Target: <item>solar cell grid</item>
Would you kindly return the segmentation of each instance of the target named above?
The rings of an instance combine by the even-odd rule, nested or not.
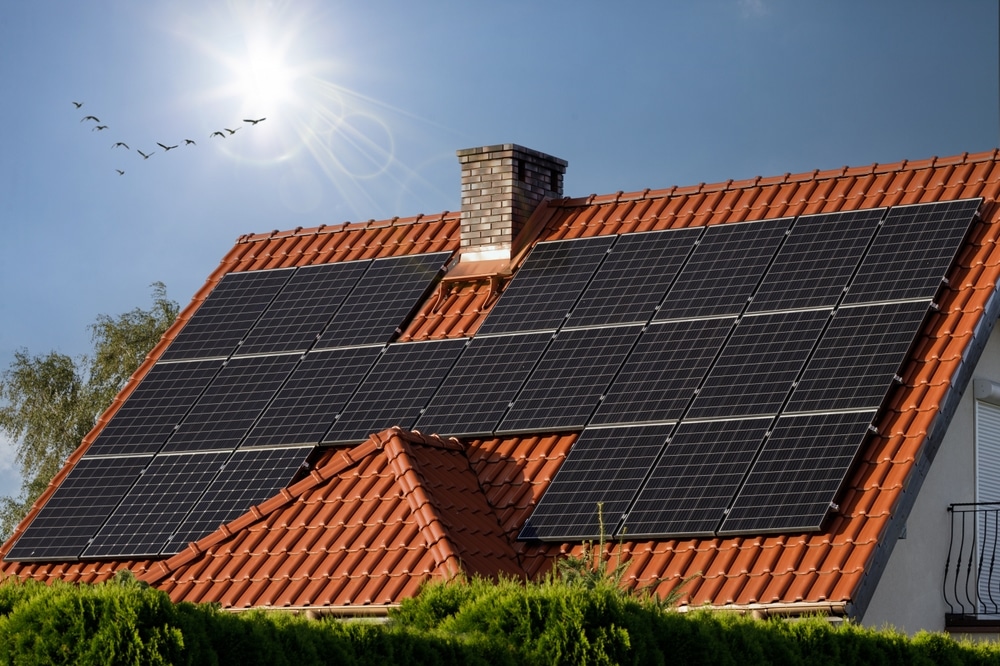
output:
[[[720,531],[728,533],[761,533],[792,530],[818,530],[831,507],[853,461],[866,436],[875,411],[781,417],[752,469]]]
[[[298,353],[293,355],[232,358],[211,383],[161,450],[168,452],[217,449],[230,451],[236,448],[240,441],[301,358]]]
[[[567,330],[558,333],[514,401],[510,411],[496,430],[501,433],[579,429],[584,427],[606,389],[640,333],[642,325],[623,327]]]
[[[565,327],[584,327],[648,322],[667,291],[704,228],[681,229],[629,234],[619,237],[570,315]]]
[[[336,349],[309,353],[294,370],[248,434],[242,447],[318,443],[329,429],[382,350],[381,346]]]
[[[816,343],[830,315],[829,310],[812,310],[745,316],[737,325],[687,413],[685,418],[730,418],[742,416],[776,415],[783,403]]]
[[[886,209],[869,209],[799,217],[766,274],[760,287],[754,295],[748,312],[802,308],[833,307],[838,301],[859,262]]]
[[[230,452],[212,452],[192,454],[158,455],[131,489],[83,554],[87,558],[132,558],[157,556],[167,543],[170,536],[205,491]]]
[[[928,304],[922,301],[842,308],[836,312],[815,353],[809,362],[784,412],[874,409],[881,405],[928,310]]]
[[[7,560],[76,560],[133,483],[138,479],[143,468],[152,461],[153,455],[140,457],[81,459],[69,473],[6,555]]]
[[[209,294],[161,356],[161,360],[173,360],[227,356],[231,354],[275,296],[293,273],[292,268],[232,273],[225,275]]]
[[[450,251],[374,259],[327,326],[314,348],[318,349],[371,344],[384,344],[391,340],[396,330],[419,305],[441,275],[441,270],[451,256]]]
[[[519,539],[561,540],[570,539],[595,539],[602,536],[597,507],[601,502],[606,534],[612,533],[666,441],[673,425],[645,426],[585,430],[576,442],[519,535]]]
[[[390,345],[383,356],[377,361],[369,374],[324,438],[325,443],[340,443],[361,441],[371,434],[396,425],[406,429],[412,428],[415,421],[464,348],[467,339],[449,339]]]
[[[164,556],[177,554],[189,543],[198,540],[245,513],[253,506],[273,496],[282,488],[288,486],[306,461],[314,447],[300,447],[296,448],[238,450],[209,485],[205,493],[160,553]]]
[[[666,299],[654,318],[657,321],[682,318],[734,315],[741,313],[767,268],[792,222],[791,217],[766,221],[716,225],[709,227],[667,294]]]
[[[251,331],[238,350],[239,355],[304,351],[313,344],[371,262],[366,260],[301,267],[297,269]]]
[[[591,420],[590,425],[601,425],[669,421],[680,418],[719,351],[735,322],[735,317],[699,320],[686,320],[653,324],[644,331],[634,349],[628,357]]]
[[[87,450],[87,456],[155,453],[160,449],[170,434],[207,385],[223,366],[221,359],[170,363],[157,363],[128,397]]]
[[[623,528],[629,538],[669,535],[674,536],[710,535],[717,529],[763,441],[772,418],[718,421],[682,422],[664,450],[663,455],[653,467],[649,478],[643,486],[625,520]]]
[[[418,419],[415,427],[421,431],[448,436],[485,435],[491,434],[552,338],[551,333],[533,333],[529,334],[474,338],[465,349],[431,400],[424,414]]]
[[[615,240],[615,236],[600,236],[588,238],[537,243],[479,329],[478,335],[548,330],[553,331],[561,325]]]
[[[848,291],[843,304],[933,298],[978,210],[981,200],[973,199],[895,207],[891,208]]]

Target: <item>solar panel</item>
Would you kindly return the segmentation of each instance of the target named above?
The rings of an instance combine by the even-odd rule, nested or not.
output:
[[[934,297],[981,203],[980,199],[892,207],[848,290],[844,304],[913,299],[930,299]]]
[[[485,435],[491,434],[552,338],[551,333],[534,333],[528,334],[473,338],[439,388],[422,416],[418,419],[415,427],[423,432],[454,436]]]
[[[162,451],[171,452],[218,449],[231,451],[235,448],[302,356],[298,354],[278,356],[246,357],[231,358],[211,383],[167,442]]]
[[[792,530],[818,530],[830,509],[853,461],[866,436],[875,411],[780,417],[719,532],[761,533]]]
[[[566,330],[558,333],[514,401],[510,410],[496,430],[501,433],[582,429],[598,404],[599,400],[618,370],[642,329],[642,325],[622,327]]]
[[[748,312],[805,308],[833,307],[843,293],[885,211],[884,208],[805,216],[798,218],[755,294]]]
[[[280,489],[286,487],[303,467],[313,447],[238,450],[209,485],[205,493],[197,503],[161,552],[161,556],[173,555],[185,548],[188,543],[198,540],[245,513],[252,507],[275,495]]]
[[[620,236],[588,286],[566,323],[566,327],[584,327],[648,322],[705,228],[681,229],[639,233]]]
[[[173,360],[229,356],[292,274],[292,269],[271,270],[239,272],[226,274],[209,294],[161,356],[161,360]]]
[[[653,324],[644,331],[590,421],[590,426],[634,423],[669,421],[680,418],[734,325],[735,317],[698,320],[686,320]]]
[[[479,329],[479,335],[546,330],[553,331],[561,325],[615,240],[615,236],[598,236],[589,238],[544,242],[536,244]]]
[[[83,553],[83,558],[136,558],[157,556],[167,543],[170,536],[204,492],[231,452],[164,455],[157,455],[98,533],[93,542]]]
[[[239,347],[238,355],[305,351],[312,345],[368,267],[372,262],[365,260],[302,267],[298,268]]]
[[[776,415],[783,403],[816,343],[830,315],[829,310],[811,310],[746,316],[737,325],[687,413],[685,418],[728,418],[759,415]]]
[[[133,483],[138,479],[143,468],[151,462],[152,456],[118,458],[82,458],[69,473],[5,556],[9,560],[72,560],[77,559]]]
[[[915,337],[928,310],[926,301],[841,308],[837,311],[795,390],[785,412],[873,409],[880,406]]]
[[[668,293],[665,302],[653,319],[659,321],[681,318],[733,315],[741,313],[767,268],[792,221],[791,217],[766,221],[716,225],[709,227]]]
[[[432,253],[375,259],[330,321],[314,349],[388,343],[396,331],[418,307],[441,276],[441,270],[451,256],[450,252]]]
[[[155,364],[101,431],[87,451],[87,455],[112,455],[154,453],[158,451],[191,406],[224,364],[221,359]]]
[[[466,345],[467,339],[450,339],[390,345],[377,362],[323,440],[326,443],[358,442],[377,432],[393,426],[409,430]]]
[[[329,429],[382,350],[382,346],[334,349],[308,353],[295,369],[248,434],[242,447],[318,443]]]
[[[670,424],[585,430],[572,447],[567,457],[519,534],[520,539],[558,540],[599,538],[602,534],[597,505],[601,504],[606,535],[612,534],[664,444],[674,425]]]
[[[762,443],[772,418],[682,422],[666,446],[662,456],[652,469],[650,476],[641,489],[625,520],[620,536],[635,538],[666,535],[677,536],[709,535],[715,532]]]

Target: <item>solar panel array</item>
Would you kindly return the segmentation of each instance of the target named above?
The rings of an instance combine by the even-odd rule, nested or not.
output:
[[[226,275],[222,278],[11,550],[12,559],[143,557],[171,554],[289,484],[317,445],[353,444],[393,424],[445,436],[484,437],[525,433],[580,432],[576,443],[521,532],[524,539],[559,540],[597,538],[603,526],[613,536],[658,537],[819,529],[888,394],[905,373],[902,366],[980,202],[974,200],[537,243],[473,338],[389,344],[433,287],[449,252]]]

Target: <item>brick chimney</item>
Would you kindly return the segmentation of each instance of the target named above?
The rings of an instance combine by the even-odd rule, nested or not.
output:
[[[510,259],[513,240],[538,205],[545,199],[562,197],[563,177],[568,163],[564,160],[514,144],[504,144],[456,151],[461,167],[461,262]]]

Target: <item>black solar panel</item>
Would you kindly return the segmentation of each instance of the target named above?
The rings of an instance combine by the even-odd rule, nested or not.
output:
[[[687,413],[686,418],[730,418],[743,416],[776,415],[817,341],[830,315],[829,310],[813,310],[746,316],[739,322]]]
[[[795,222],[791,232],[764,277],[764,281],[754,296],[748,312],[805,308],[833,307],[843,293],[851,276],[858,265],[886,209],[862,210],[800,217]]]
[[[866,436],[875,411],[782,417],[753,467],[722,527],[720,532],[761,533],[792,530],[818,530],[830,509],[853,461]]]
[[[237,350],[239,355],[304,351],[312,345],[371,263],[365,260],[301,267],[297,269]]]
[[[298,353],[292,355],[232,358],[211,383],[168,441],[162,451],[171,452],[201,450],[234,450],[301,357]]]
[[[115,455],[153,453],[157,452],[207,385],[223,366],[221,359],[171,363],[157,363],[128,397],[88,449],[88,455]]]
[[[602,506],[605,535],[611,535],[665,443],[673,425],[649,425],[645,426],[585,430],[573,447],[520,533],[519,539],[561,540],[574,539],[596,539],[602,537],[597,508],[599,502]]]
[[[157,455],[82,555],[86,558],[136,558],[157,556],[167,543],[169,538],[206,489],[231,452],[196,453],[194,454]]]
[[[913,299],[933,299],[980,205],[980,199],[892,207],[848,290],[844,304]]]
[[[708,228],[694,252],[672,286],[663,305],[654,318],[658,321],[681,318],[740,314],[756,288],[793,220],[789,218],[756,222],[716,225]]]
[[[172,360],[229,356],[293,273],[292,269],[272,270],[231,273],[224,276],[207,297],[162,355],[160,360]]]
[[[76,560],[133,483],[138,479],[142,469],[152,461],[152,456],[118,458],[82,458],[70,472],[6,555],[8,560]]]
[[[393,426],[410,429],[464,348],[467,339],[450,339],[424,342],[415,342],[390,345],[383,356],[379,359],[324,439],[326,443],[359,442],[374,433]]]
[[[566,323],[566,327],[584,327],[648,322],[676,276],[683,263],[694,247],[694,243],[704,230],[704,227],[630,234],[620,236],[581,297]]]
[[[537,243],[479,329],[479,335],[546,330],[553,331],[559,327],[576,302],[615,240],[616,236],[600,236],[588,238]]]
[[[514,401],[510,410],[497,429],[498,433],[581,429],[585,426],[603,394],[640,333],[642,325],[624,327],[566,330],[558,333]]]
[[[329,429],[382,350],[382,346],[335,349],[309,353],[295,369],[248,434],[242,447],[318,443]]]
[[[474,338],[448,374],[415,427],[422,432],[453,436],[484,435],[491,434],[552,338],[550,333],[529,334]]]
[[[286,487],[303,467],[313,447],[238,450],[210,484],[204,494],[161,552],[162,556],[173,555],[185,548],[188,543],[198,540],[245,513],[252,507],[272,497],[282,488]]]
[[[881,405],[928,310],[928,303],[922,301],[843,308],[837,311],[794,392],[785,412],[875,409]]]
[[[375,259],[342,304],[316,344],[315,349],[386,343],[392,339],[396,331],[419,306],[441,276],[441,270],[451,256],[450,252],[432,253]]]
[[[712,534],[718,527],[764,439],[772,418],[681,423],[639,493],[625,520],[623,536],[631,539],[649,536],[687,536]]]
[[[635,348],[627,359],[590,422],[590,425],[603,425],[668,421],[680,418],[734,325],[735,317],[700,320],[687,320],[652,324],[643,332]]]

